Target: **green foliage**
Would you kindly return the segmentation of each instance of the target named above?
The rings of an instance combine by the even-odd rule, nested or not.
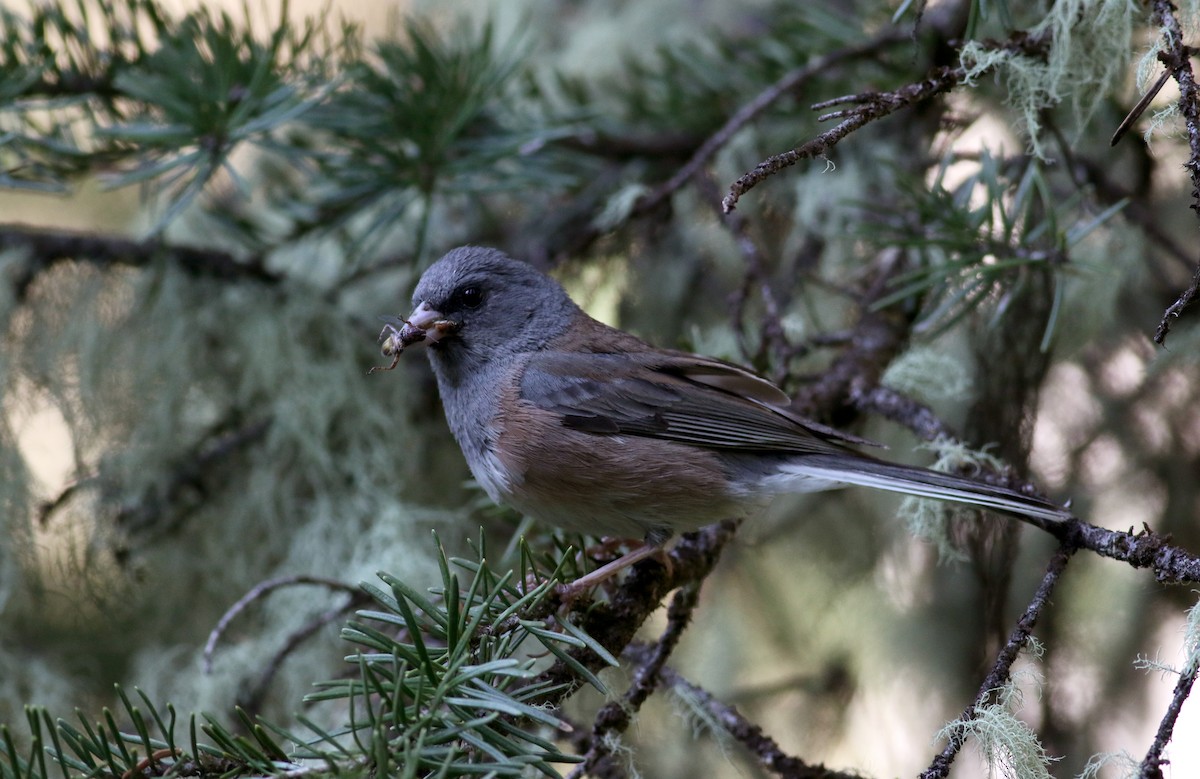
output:
[[[306,701],[335,705],[350,719],[343,728],[326,729],[307,716],[298,717],[304,730],[284,728],[238,709],[236,723],[223,723],[207,715],[190,715],[185,731],[173,705],[156,706],[142,690],[135,690],[139,703],[118,687],[120,711],[103,710],[94,721],[78,710],[74,721],[53,718],[46,709],[27,707],[28,749],[21,750],[10,728],[0,725],[0,779],[48,779],[52,776],[118,777],[146,772],[184,776],[336,775],[348,772],[395,776],[526,776],[529,769],[557,777],[553,764],[580,760],[553,744],[554,735],[571,729],[548,705],[569,687],[540,679],[538,649],[544,649],[603,692],[603,685],[573,654],[590,651],[614,667],[618,661],[575,623],[551,615],[547,600],[560,576],[541,569],[528,549],[522,548],[522,576],[490,570],[481,541],[477,559],[448,559],[438,544],[442,585],[423,595],[390,574],[379,574],[387,588],[364,584],[377,607],[360,611],[341,633],[356,651],[345,659],[355,667],[351,677],[320,683]],[[457,570],[469,577],[463,590]]]
[[[55,697],[102,713],[62,721],[30,708],[25,728],[0,731],[0,777],[284,774],[531,775],[575,759],[563,745],[566,715],[552,708],[572,691],[546,682],[549,664],[599,688],[593,660],[616,661],[571,619],[547,615],[545,567],[568,579],[577,562],[562,546],[548,567],[523,550],[521,574],[495,575],[485,560],[422,559],[412,534],[461,510],[463,466],[417,368],[367,380],[374,314],[397,311],[418,267],[436,251],[467,240],[499,244],[533,260],[569,255],[591,264],[581,283],[605,286],[624,325],[671,344],[683,322],[719,322],[705,339],[730,359],[747,360],[760,342],[759,368],[825,367],[834,351],[851,355],[863,269],[903,248],[907,264],[879,303],[915,314],[918,334],[939,335],[967,323],[995,327],[1022,305],[1021,291],[1058,291],[1045,331],[1047,346],[1081,257],[1121,209],[1074,179],[1084,167],[988,153],[938,157],[973,120],[1011,95],[1039,146],[1052,129],[1070,137],[1113,88],[1130,44],[1128,10],[1111,3],[970,1],[954,37],[1006,36],[1023,23],[1051,41],[1043,56],[969,44],[960,61],[975,73],[997,67],[1000,81],[977,80],[948,99],[915,104],[827,149],[828,162],[778,173],[772,196],[754,198],[729,222],[714,217],[713,186],[822,130],[810,103],[843,94],[849,106],[885,91],[934,81],[957,43],[929,17],[912,30],[887,30],[888,8],[876,3],[664,3],[660,18],[687,4],[676,28],[622,30],[597,47],[577,47],[591,14],[625,14],[637,4],[539,4],[510,37],[501,10],[481,22],[407,20],[366,43],[366,30],[281,15],[255,33],[247,11],[170,14],[150,0],[76,0],[33,8],[29,19],[0,8],[0,187],[60,192],[91,183],[142,189],[160,243],[150,257],[114,235],[129,227],[115,218],[66,252],[19,247],[0,254],[5,335],[0,366],[6,412],[39,405],[55,412],[68,432],[66,488],[33,484],[18,423],[0,419],[0,704]],[[871,676],[965,688],[951,647],[973,640],[975,579],[965,565],[928,571],[887,552],[867,511],[834,525],[811,504],[814,534],[789,522],[821,564],[752,570],[766,585],[719,619],[723,654],[695,640],[727,692],[758,685],[749,668],[807,675],[822,612],[836,613],[854,674],[827,710],[832,729],[801,727],[824,747],[845,742],[846,697]],[[383,568],[404,573],[367,588],[374,600],[341,634],[352,645],[346,677],[328,668],[341,658],[313,639],[271,686],[272,699],[236,717],[178,717],[167,699],[222,713],[271,656],[280,635],[298,643],[321,604],[293,592],[274,594],[255,631],[229,641],[214,678],[197,678],[190,653],[224,604],[264,575],[301,570],[355,581]],[[840,58],[810,81],[772,96],[660,210],[639,208],[717,130],[791,71],[836,52]],[[929,354],[891,363],[892,389],[933,401],[961,401],[974,384]],[[1006,710],[982,706],[972,726],[993,752],[1043,758]],[[879,575],[905,577],[894,590],[906,642],[881,640]],[[1062,460],[1112,460],[1068,447],[1113,438],[1091,421],[1062,438]],[[942,511],[906,504],[946,556],[956,554]],[[279,726],[278,699],[293,701],[323,677],[298,725]],[[1131,167],[1158,186],[1152,161],[1105,157],[1116,179]],[[107,684],[118,677],[160,686],[111,697]],[[1149,252],[1135,254],[1161,298],[1162,271]],[[731,291],[746,328],[733,332],[726,318]],[[1162,440],[1191,421],[1162,414]],[[205,256],[181,262],[176,251],[186,241]],[[410,582],[440,573],[440,586],[428,592]],[[1061,483],[1084,504],[1093,486]],[[789,387],[826,389],[792,372]],[[753,654],[774,641],[782,661]],[[746,594],[744,579],[719,594]]]
[[[366,610],[342,632],[345,639],[365,649],[349,659],[359,665],[355,678],[323,683],[308,700],[346,700],[356,715],[348,731],[365,754],[377,756],[373,769],[387,773],[393,761],[398,771],[447,771],[455,775],[485,770],[518,777],[529,765],[550,776],[556,776],[549,763],[575,761],[537,733],[537,726],[563,732],[570,728],[540,702],[567,688],[538,680],[535,660],[528,658],[534,645],[544,648],[602,691],[601,682],[568,652],[589,649],[615,667],[616,660],[577,626],[564,619],[528,617],[543,609],[556,581],[530,568],[520,583],[512,570],[500,577],[486,566],[482,543],[477,561],[453,560],[455,565],[472,573],[468,587],[461,593],[458,578],[441,555],[443,586],[431,600],[392,576],[380,575],[389,588],[366,587],[382,610]],[[379,741],[387,743],[386,751],[380,752]]]
[[[149,0],[124,0],[95,9],[83,0],[71,11],[51,6],[39,7],[31,21],[3,10],[5,59],[0,65],[0,151],[5,185],[65,190],[76,177],[100,170],[108,186],[147,185],[167,196],[155,229],[166,227],[222,172],[244,199],[252,194],[253,178],[232,161],[235,150],[250,145],[280,157],[292,175],[265,192],[297,222],[296,231],[342,227],[354,216],[371,214],[365,233],[377,232],[401,218],[414,199],[424,199],[426,213],[435,190],[451,186],[458,193],[527,183],[518,149],[532,138],[528,130],[501,135],[504,88],[520,63],[515,47],[497,45],[490,24],[440,31],[411,19],[397,38],[381,40],[364,52],[355,28],[345,25],[335,42],[322,35],[327,19],[315,18],[298,25],[289,18],[286,4],[265,41],[250,30],[249,21],[201,8],[175,20]]]
[[[862,18],[832,11],[818,3],[783,4],[771,10],[769,25],[753,29],[712,31],[708,35],[654,47],[650,53],[627,52],[624,69],[598,77],[554,71],[553,80],[532,85],[531,97],[555,110],[560,122],[586,122],[598,130],[615,133],[664,132],[674,135],[712,133],[750,96],[768,86],[786,72],[806,63],[814,53],[860,42]],[[814,116],[801,100],[785,100],[774,107],[775,114],[790,122]],[[870,9],[855,9],[868,17]]]
[[[809,5],[781,8],[768,30],[734,31],[657,48],[650,57],[628,52],[625,71],[601,78],[573,76],[560,69],[544,80],[533,76],[524,44],[498,41],[493,24],[461,22],[442,30],[416,18],[365,48],[358,30],[346,24],[335,41],[321,35],[326,17],[293,23],[286,7],[265,39],[249,30],[249,21],[202,8],[174,20],[149,0],[122,0],[96,8],[81,0],[74,7],[41,6],[30,21],[5,10],[0,86],[0,184],[65,191],[81,176],[99,172],[107,186],[142,185],[165,197],[154,229],[163,230],[204,191],[220,195],[204,205],[219,218],[224,232],[250,247],[279,244],[278,224],[269,236],[258,218],[243,213],[251,199],[278,212],[291,238],[335,229],[378,242],[413,217],[412,253],[422,257],[436,201],[515,188],[561,190],[584,185],[596,168],[587,153],[558,149],[557,141],[576,134],[665,132],[682,141],[681,151],[721,124],[743,99],[809,59],[811,50],[849,44],[860,30],[849,18]],[[782,117],[812,116],[798,101],[783,101]],[[236,150],[252,146],[266,155],[232,158]]]
[[[994,321],[1004,313],[1005,305],[1030,273],[1049,271],[1058,276],[1075,271],[1069,250],[1122,209],[1122,201],[1095,215],[1083,212],[1081,195],[1061,196],[1037,159],[1024,157],[1008,165],[984,150],[977,164],[953,187],[947,182],[956,157],[944,158],[931,185],[907,188],[903,207],[884,214],[882,224],[874,224],[861,236],[881,246],[907,247],[917,266],[891,279],[893,289],[874,303],[877,309],[918,298],[922,309],[914,331],[932,336],[951,328],[986,301],[995,302],[991,314]],[[1057,302],[1045,327],[1043,348],[1047,348],[1055,325]],[[1062,280],[1058,280],[1058,296],[1060,301]]]
[[[315,64],[331,54],[321,46],[320,20],[311,20],[300,29],[291,24],[285,3],[280,20],[267,40],[260,40],[243,21],[202,7],[175,21],[149,0],[128,0],[94,7],[84,0],[72,7],[40,6],[29,21],[4,10],[4,64],[0,68],[0,94],[6,99],[0,127],[6,134],[5,184],[63,190],[74,176],[103,167],[110,186],[147,183],[171,193],[158,226],[164,226],[196,197],[220,170],[239,178],[229,158],[243,144],[270,144],[270,134],[322,98],[324,68]],[[339,42],[344,51],[355,47],[352,35]],[[94,129],[80,129],[81,119]]]
[[[445,32],[419,19],[406,20],[402,37],[375,42],[367,57],[346,64],[343,86],[318,108],[305,116],[293,139],[297,152],[305,146],[312,163],[311,177],[300,188],[316,188],[312,227],[342,227],[348,219],[366,214],[365,234],[378,233],[401,219],[416,200],[423,205],[419,234],[424,237],[435,192],[446,188],[457,195],[529,185],[532,166],[519,152],[533,137],[529,130],[508,127],[503,106],[507,85],[521,64],[515,44],[498,45],[492,24],[472,26],[464,22]],[[417,238],[415,254],[422,256],[424,238]]]

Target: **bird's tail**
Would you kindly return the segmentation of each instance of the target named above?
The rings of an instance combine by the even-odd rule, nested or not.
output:
[[[780,491],[810,491],[814,485],[833,483],[862,486],[926,498],[964,503],[1011,514],[1055,522],[1061,522],[1073,518],[1071,512],[1046,500],[1001,487],[946,473],[855,457],[843,459],[832,455],[809,455],[783,465],[772,480]],[[789,488],[790,479],[796,482]]]

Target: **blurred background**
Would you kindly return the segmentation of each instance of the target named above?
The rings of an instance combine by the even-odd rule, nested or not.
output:
[[[279,576],[327,577],[354,584],[385,570],[421,587],[437,576],[433,533],[460,554],[483,527],[493,549],[505,549],[520,519],[489,504],[447,432],[424,357],[408,355],[394,372],[377,374],[379,316],[404,314],[420,269],[462,242],[495,245],[554,272],[593,315],[657,342],[750,364],[802,396],[850,344],[865,286],[887,280],[872,312],[903,321],[903,339],[880,371],[880,384],[924,404],[971,445],[998,455],[1089,522],[1116,529],[1148,527],[1200,552],[1200,326],[1193,311],[1176,321],[1164,349],[1150,341],[1164,309],[1186,287],[1197,257],[1181,120],[1157,114],[1179,97],[1170,83],[1128,137],[1110,149],[1109,136],[1157,72],[1151,56],[1139,87],[1139,61],[1160,37],[1144,9],[1116,4],[930,2],[921,19],[909,4],[683,0],[358,3],[91,5],[85,0],[56,12],[17,4],[5,15],[0,62],[0,323],[0,722],[18,723],[31,702],[63,714],[113,705],[115,682],[186,710],[228,716],[236,702],[285,722],[295,712],[337,718],[300,701],[313,682],[342,672],[341,619],[319,620],[347,596],[318,585],[283,588],[248,608],[223,636],[207,673],[200,653],[222,613],[257,583]],[[1045,534],[965,513],[951,518],[888,496],[850,490],[778,502],[726,551],[672,666],[764,727],[791,755],[872,776],[914,775],[941,749],[933,736],[968,703],[1056,546]],[[1134,667],[1139,657],[1179,665],[1193,592],[1086,553],[1071,564],[1036,632],[1045,653],[1022,661],[1023,716],[1068,777],[1099,752],[1145,754],[1176,677]],[[811,103],[918,82],[939,66],[955,67],[962,40],[1001,40],[1020,29],[1047,31],[1047,49],[852,133],[826,156],[784,170],[741,199],[732,228],[714,205],[732,181],[760,161],[829,129]],[[644,777],[758,775],[679,695],[656,695],[626,738]],[[738,129],[690,183],[643,205],[740,108],[792,70],[830,53],[832,59]],[[935,458],[910,430],[843,404],[830,420],[890,446],[889,457],[927,464]],[[1200,776],[1200,711],[1188,702],[1169,753],[1168,776]],[[973,753],[957,761],[953,776],[987,776],[989,768]],[[585,724],[598,701],[583,695],[571,703]],[[550,530],[521,526],[532,544],[550,547]]]

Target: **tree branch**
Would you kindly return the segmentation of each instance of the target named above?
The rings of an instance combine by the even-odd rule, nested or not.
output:
[[[856,103],[858,107],[832,112],[819,117],[818,121],[841,119],[839,124],[796,148],[768,158],[735,181],[722,202],[725,212],[733,211],[741,196],[770,176],[805,159],[820,157],[847,136],[872,122],[885,117],[903,108],[920,103],[947,92],[960,85],[966,79],[967,71],[964,66],[936,68],[923,80],[889,92],[868,92],[845,96],[814,104],[813,109],[825,108],[842,103]],[[1004,43],[992,43],[993,47],[1029,54],[1044,55],[1047,42],[1044,38],[1031,36],[1023,32],[1016,32]]]
[[[875,54],[887,46],[908,40],[908,36],[899,29],[888,29],[860,45],[843,48],[820,57],[788,72],[733,113],[725,124],[706,140],[683,167],[665,182],[640,200],[635,209],[639,214],[652,211],[695,176],[736,134],[784,96],[794,92],[804,83],[816,76],[823,75],[831,67],[842,62]]]
[[[568,779],[579,779],[595,770],[598,765],[611,757],[608,735],[625,732],[632,719],[660,682],[659,675],[670,655],[678,644],[696,608],[701,581],[687,583],[677,591],[668,610],[668,625],[650,652],[637,664],[632,683],[621,701],[611,701],[600,708],[594,719],[590,744],[582,763],[569,774]]]
[[[235,618],[245,611],[249,606],[278,589],[299,585],[318,585],[333,590],[349,593],[352,597],[361,593],[360,589],[341,581],[324,577],[305,575],[295,575],[269,579],[258,583],[227,610],[210,633],[203,650],[204,673],[212,674],[213,660],[217,644]]]
[[[580,619],[580,627],[613,654],[619,655],[629,644],[644,621],[658,608],[661,601],[672,589],[703,579],[715,566],[724,547],[731,541],[740,525],[741,520],[726,520],[697,531],[683,535],[667,554],[669,565],[665,566],[654,559],[648,559],[631,567],[630,572],[608,602],[589,605],[579,600],[571,606]],[[537,699],[538,703],[558,703],[570,695],[581,681],[564,661],[558,660],[530,683],[545,684],[551,688],[563,686],[548,697]],[[605,667],[603,661],[587,648],[571,651],[572,658],[591,670]]]
[[[762,728],[746,719],[735,707],[721,702],[704,689],[690,682],[672,668],[664,667],[659,673],[661,685],[681,692],[698,705],[755,758],[762,769],[785,779],[858,779],[861,775],[829,769],[820,764],[812,765],[784,752],[775,740],[763,732]],[[636,657],[649,651],[649,648],[634,644],[625,653]]]
[[[265,267],[265,257],[257,255],[240,260],[228,252],[198,247],[170,245],[158,240],[140,241],[122,237],[44,229],[12,224],[0,225],[0,252],[16,250],[28,252],[28,258],[21,274],[13,284],[17,299],[23,299],[29,286],[38,275],[59,262],[72,260],[92,263],[102,267],[119,265],[143,267],[162,257],[169,257],[191,275],[221,280],[249,280],[272,284],[281,282],[283,277]]]
[[[1162,765],[1169,763],[1163,756],[1163,752],[1171,740],[1183,704],[1187,699],[1196,680],[1199,666],[1190,660],[1180,676],[1174,689],[1171,701],[1161,720],[1152,744],[1140,766],[1140,779],[1163,779]]]
[[[1043,579],[1000,653],[971,704],[965,709],[960,718],[960,722],[969,722],[977,716],[976,712],[995,691],[1007,683],[1011,677],[1011,669],[1021,650],[1026,644],[1038,619],[1048,602],[1051,594],[1076,549],[1069,544],[1063,543],[1051,559]],[[966,741],[966,725],[960,727],[951,735],[945,748],[921,775],[921,779],[943,779],[948,775],[954,759]]]
[[[1185,309],[1191,304],[1200,293],[1200,263],[1198,263],[1192,277],[1192,282],[1165,311],[1155,331],[1153,338],[1154,342],[1160,345],[1164,344],[1170,329],[1171,321],[1180,317]]]
[[[1180,94],[1178,105],[1184,119],[1190,154],[1184,166],[1188,171],[1192,182],[1192,203],[1190,207],[1200,216],[1200,92],[1190,60],[1190,50],[1184,43],[1183,34],[1174,3],[1169,0],[1153,0],[1153,18],[1162,28],[1165,48],[1159,54],[1159,58],[1174,75]],[[1154,342],[1162,346],[1169,331],[1171,320],[1179,317],[1200,293],[1200,262],[1194,271],[1192,283],[1163,314],[1154,336]]]

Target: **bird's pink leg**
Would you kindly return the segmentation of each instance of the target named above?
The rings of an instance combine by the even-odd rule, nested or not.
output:
[[[563,602],[569,602],[586,591],[611,578],[626,568],[642,560],[663,553],[662,544],[647,542],[622,556],[569,583],[558,585],[556,590]]]

